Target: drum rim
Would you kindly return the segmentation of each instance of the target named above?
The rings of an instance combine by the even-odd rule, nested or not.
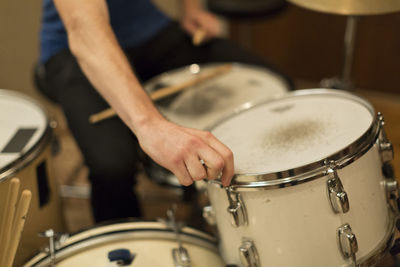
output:
[[[4,95],[11,96],[29,101],[29,102],[37,107],[43,114],[46,122],[45,129],[42,135],[34,145],[29,149],[20,155],[20,157],[6,165],[0,168],[0,183],[4,182],[10,178],[29,164],[39,156],[44,150],[46,146],[49,142],[52,135],[52,129],[50,126],[50,122],[48,113],[44,107],[44,106],[34,99],[22,93],[5,89],[0,89],[0,96]]]
[[[133,235],[148,232],[156,232],[159,234],[168,234],[165,239],[161,239],[157,236],[152,238],[156,240],[174,240],[173,236],[175,236],[174,230],[170,228],[163,222],[152,220],[118,220],[116,223],[110,222],[93,226],[70,235],[65,242],[56,251],[56,262],[64,259],[81,252],[82,250],[103,244],[109,241],[120,240],[124,241],[131,240]],[[194,240],[200,240],[199,243],[187,241],[187,243],[193,244],[218,253],[217,241],[215,238],[207,233],[203,232],[191,227],[183,227],[181,235],[183,242],[190,238],[194,238]],[[51,257],[48,253],[38,252],[25,263],[24,266],[48,266]],[[149,223],[148,227],[137,228],[129,227],[136,223]],[[99,233],[91,234],[90,230],[102,229],[100,228],[105,228],[105,230]],[[108,230],[106,228],[115,226],[116,230]],[[144,239],[140,237],[135,240]],[[90,236],[84,236],[85,233]],[[123,239],[119,238],[123,235]],[[80,234],[83,237],[79,238]],[[150,237],[145,239],[151,239]],[[208,246],[205,245],[207,242]]]
[[[334,153],[320,160],[304,165],[297,167],[276,172],[254,173],[236,173],[233,178],[229,189],[235,191],[262,190],[276,188],[283,188],[300,184],[322,177],[326,175],[329,162],[333,161],[336,169],[341,169],[353,162],[368,152],[370,148],[374,145],[379,136],[382,126],[379,113],[375,116],[375,110],[369,101],[362,97],[353,93],[346,91],[334,89],[315,88],[311,89],[303,89],[290,92],[281,98],[268,100],[255,105],[247,104],[236,110],[233,113],[218,121],[207,129],[210,132],[224,122],[238,115],[248,111],[256,107],[276,101],[300,96],[317,95],[327,95],[341,97],[352,100],[364,106],[370,113],[373,119],[367,130],[357,139],[348,145]],[[207,180],[211,184],[215,184],[222,187],[222,182],[219,179],[215,180]]]

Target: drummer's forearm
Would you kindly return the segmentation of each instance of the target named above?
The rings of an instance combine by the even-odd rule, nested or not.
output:
[[[111,105],[126,124],[135,132],[144,124],[155,119],[161,119],[162,117],[154,106],[137,79],[125,55],[119,45],[109,23],[108,15],[106,6],[102,5],[105,1],[91,0],[81,2],[74,6],[75,0],[59,0],[55,2],[60,12],[67,30],[68,34],[70,49],[77,59],[83,71],[93,85],[106,100]]]

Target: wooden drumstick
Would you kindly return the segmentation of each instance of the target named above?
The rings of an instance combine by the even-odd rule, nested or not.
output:
[[[13,220],[16,208],[19,188],[20,186],[20,180],[17,178],[12,178],[9,185],[5,203],[4,210],[2,216],[2,221],[0,231],[0,245],[2,248],[0,251],[0,266],[3,266],[2,263],[4,259],[7,255],[6,252],[11,234]]]
[[[194,46],[198,46],[204,42],[206,35],[206,31],[202,28],[198,28],[195,32],[192,39],[192,42]]]
[[[204,74],[198,76],[190,80],[184,82],[180,84],[168,87],[163,88],[154,92],[150,94],[150,98],[154,101],[161,99],[174,94],[195,85],[225,73],[231,70],[233,64],[227,63],[229,64],[224,64],[215,68],[214,70]],[[111,108],[105,110],[98,113],[94,114],[89,117],[89,121],[93,124],[116,115],[116,112]]]
[[[7,247],[7,251],[3,260],[3,264],[0,266],[8,267],[12,267],[18,246],[24,226],[26,218],[30,204],[32,194],[30,190],[24,190],[21,194],[20,201],[19,199],[18,205],[13,222],[12,232],[12,237]]]

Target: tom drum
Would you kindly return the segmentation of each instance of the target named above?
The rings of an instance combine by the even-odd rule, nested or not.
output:
[[[296,91],[274,101],[268,101],[232,115],[220,121],[210,131],[231,149],[235,156],[235,176],[230,187],[223,188],[218,181],[208,181],[208,191],[211,205],[206,214],[213,217],[219,230],[222,256],[227,263],[248,266],[353,266],[353,264],[369,266],[378,261],[391,245],[394,231],[394,215],[387,195],[396,188],[396,181],[384,177],[381,166],[392,159],[391,145],[384,133],[382,116],[376,113],[370,104],[361,98],[349,93],[326,89],[310,89]]]

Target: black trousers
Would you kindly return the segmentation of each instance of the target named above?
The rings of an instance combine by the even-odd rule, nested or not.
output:
[[[93,87],[82,72],[76,60],[70,51],[63,51],[50,59],[45,65],[45,81],[44,93],[61,105],[66,117],[70,129],[84,157],[85,162],[89,169],[89,178],[92,186],[91,199],[93,214],[96,222],[127,217],[139,217],[141,214],[138,201],[134,191],[135,176],[140,162],[140,155],[138,143],[134,135],[119,118],[115,117],[96,124],[90,124],[88,120],[89,116],[110,107]],[[216,62],[240,62],[271,67],[257,57],[228,40],[220,39],[215,39],[208,43],[198,47],[194,47],[189,36],[183,32],[177,23],[172,22],[161,32],[151,40],[142,45],[126,49],[125,52],[139,79],[143,82],[156,75],[172,69],[195,63]]]

